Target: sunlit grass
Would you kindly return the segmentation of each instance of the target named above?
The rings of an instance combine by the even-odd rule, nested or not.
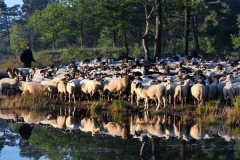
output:
[[[20,96],[6,97],[2,100],[1,104],[1,108],[21,109],[35,109],[39,110],[44,109],[50,104],[50,100],[46,95],[41,92],[37,90],[36,89],[34,94],[26,94],[22,97]]]
[[[227,114],[227,120],[226,122],[228,125],[235,126],[240,124],[240,96],[238,96],[237,95],[236,100],[234,103],[234,107],[232,108],[228,108],[226,112]]]

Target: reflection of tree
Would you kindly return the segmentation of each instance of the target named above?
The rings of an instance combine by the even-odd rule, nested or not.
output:
[[[148,141],[148,137],[146,136],[145,135],[142,139],[142,145],[140,151],[140,158],[142,159],[146,159],[146,150],[145,152]]]
[[[180,160],[186,160],[186,142],[187,141],[183,140],[180,142],[182,143],[180,151]]]
[[[152,139],[152,150],[153,160],[159,160],[160,158],[160,154],[161,152],[159,150],[160,142],[159,144],[160,138],[155,137],[153,138]]]
[[[1,128],[0,132],[3,132],[3,134],[4,135],[0,136],[0,154],[1,152],[4,147],[4,143],[6,139],[5,136],[5,127],[6,129],[5,123],[1,118],[0,121],[0,128]]]
[[[133,157],[134,153],[137,155],[137,150],[133,150],[128,148],[140,143],[134,139],[129,140],[126,146],[126,140],[122,140],[121,138],[115,138],[110,136],[100,137],[101,136],[92,137],[91,134],[79,131],[74,132],[74,134],[66,134],[57,129],[47,129],[36,125],[29,140],[30,146],[36,146],[39,150],[41,152],[49,158],[52,159],[69,159],[70,156],[74,159],[135,159],[137,156]],[[124,148],[124,153],[122,152]]]

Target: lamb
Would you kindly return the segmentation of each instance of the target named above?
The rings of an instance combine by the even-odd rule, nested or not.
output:
[[[198,105],[199,106],[203,106],[203,105],[205,102],[205,86],[203,84],[197,83],[198,84],[194,84],[191,88],[191,93],[193,97],[197,99]]]
[[[101,85],[101,81],[100,81],[97,79],[90,80],[86,79],[83,79],[80,83],[80,87],[82,92],[89,95],[91,98],[96,92],[97,94],[97,92]],[[88,100],[89,102],[89,99]]]
[[[183,85],[180,85],[176,86],[174,96],[174,109],[175,107],[177,98],[181,101],[182,105],[186,103],[186,100],[189,94],[188,93],[188,88],[190,84],[190,80],[188,79],[186,80],[185,80]]]
[[[5,89],[9,90],[8,89],[12,90],[16,90],[18,83],[19,82],[18,77],[14,77],[16,78],[2,78],[0,81],[0,92],[2,95]]]
[[[165,95],[166,87],[164,85],[160,85],[162,84],[147,86],[149,85],[144,86],[140,83],[139,82],[136,86],[137,101],[137,105],[138,107],[140,98],[144,98],[145,100],[145,106],[144,110],[147,110],[149,105],[148,104],[148,100],[151,99],[156,99],[157,97],[158,101],[156,110],[158,110],[160,106],[161,102],[161,98],[162,99],[164,104],[164,109],[166,106],[166,102]]]

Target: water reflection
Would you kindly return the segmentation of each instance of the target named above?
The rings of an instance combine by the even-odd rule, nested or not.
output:
[[[214,126],[207,126],[187,115],[177,115],[170,113],[154,116],[147,112],[123,115],[117,114],[117,116],[107,111],[94,116],[87,110],[76,108],[66,108],[68,107],[42,112],[33,112],[22,110],[4,110],[0,111],[0,118],[5,119],[0,121],[1,126],[0,135],[0,149],[1,155],[0,159],[12,155],[7,153],[15,149],[19,149],[18,158],[51,159],[191,159],[236,159],[240,158],[238,130],[229,128],[221,124]]]

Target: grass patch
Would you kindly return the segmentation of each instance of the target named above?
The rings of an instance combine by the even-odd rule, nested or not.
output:
[[[227,115],[226,113],[227,119],[226,123],[231,126],[236,126],[240,124],[240,96],[238,96],[237,95],[236,100],[234,103],[234,107],[232,108],[225,108]]]
[[[90,107],[91,112],[98,112],[102,110],[106,107],[107,103],[107,101],[99,100],[97,101],[92,103],[92,105]]]
[[[127,111],[127,109],[129,106],[127,103],[127,102],[120,100],[114,100],[112,104],[110,109],[111,111],[115,111],[120,112]]]
[[[26,109],[41,110],[46,109],[50,102],[49,98],[41,92],[39,91],[37,91],[33,94],[26,94],[22,97],[18,96],[10,97],[6,97],[2,100],[1,104],[1,108],[19,109]]]

